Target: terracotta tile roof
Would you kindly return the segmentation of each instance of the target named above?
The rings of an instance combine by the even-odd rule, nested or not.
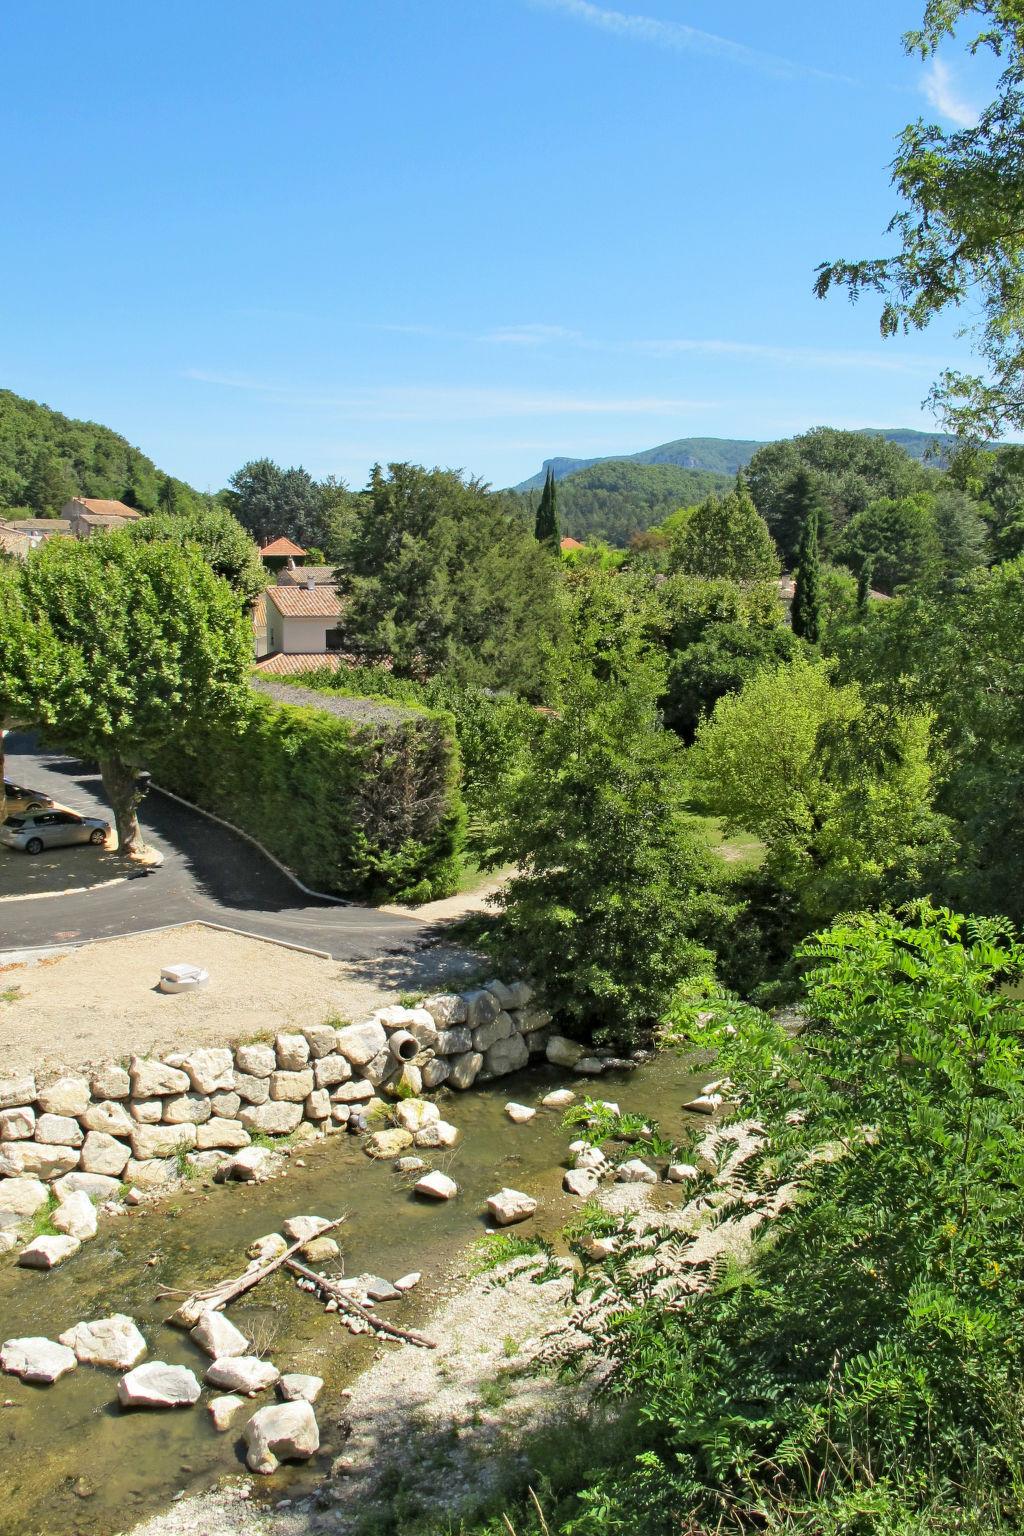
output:
[[[359,665],[359,658],[348,653],[334,652],[289,654],[277,652],[260,659],[255,664],[255,670],[261,674],[282,676],[307,673],[325,668],[335,671],[346,669]]]
[[[57,517],[55,518],[37,518],[3,519],[2,526],[6,529],[25,534],[40,533],[46,536],[70,534],[71,524],[69,519]]]
[[[334,566],[311,566],[305,565],[292,568],[284,567],[277,574],[277,586],[304,586],[311,577],[317,586],[336,586],[336,574]]]
[[[71,499],[74,505],[83,507],[87,513],[97,516],[106,517],[115,517],[131,520],[136,520],[143,516],[140,512],[117,500],[75,497]]]
[[[561,539],[560,544],[560,549],[564,552],[583,548],[584,544],[571,537],[566,537]]]
[[[289,556],[304,556],[307,551],[283,536],[261,547],[260,556],[280,557]]]
[[[342,609],[336,590],[331,587],[321,587],[310,590],[303,586],[276,586],[267,589],[265,597],[283,616],[333,618],[340,616]]]

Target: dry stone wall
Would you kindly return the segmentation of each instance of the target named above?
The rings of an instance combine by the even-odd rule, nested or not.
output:
[[[102,1201],[125,1186],[139,1190],[157,1188],[177,1178],[182,1158],[203,1171],[213,1171],[261,1137],[287,1136],[305,1125],[321,1130],[339,1130],[364,1117],[380,1096],[403,1097],[447,1086],[461,1090],[519,1069],[546,1052],[551,1036],[549,1015],[533,1005],[532,989],[524,982],[494,981],[469,992],[428,997],[417,1007],[390,1006],[357,1023],[336,1027],[326,1023],[278,1035],[274,1041],[203,1048],[157,1058],[133,1057],[126,1067],[112,1062],[86,1074],[70,1074],[40,1085],[31,1074],[0,1080],[0,1251],[14,1246],[14,1230],[56,1195],[62,1206],[77,1192]]]

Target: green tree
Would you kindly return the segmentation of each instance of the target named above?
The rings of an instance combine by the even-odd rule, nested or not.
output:
[[[881,331],[884,337],[922,328],[945,310],[970,308],[981,317],[972,328],[976,346],[988,371],[983,375],[966,375],[947,369],[933,388],[932,399],[951,428],[965,435],[998,436],[1004,429],[1024,426],[1024,227],[1019,152],[1024,130],[1024,15],[1017,0],[927,0],[922,28],[904,35],[906,52],[933,58],[962,22],[981,24],[971,48],[989,50],[1005,64],[994,97],[973,126],[950,131],[920,119],[904,128],[891,177],[902,204],[889,225],[901,245],[895,255],[876,259],[831,261],[819,267],[815,290],[822,297],[836,286],[845,287],[854,300],[866,291],[882,295]]]
[[[169,541],[181,547],[195,546],[217,576],[225,579],[246,605],[250,605],[266,588],[268,580],[257,546],[235,518],[224,507],[213,506],[177,514],[158,512],[136,522],[127,530],[134,539],[149,543]]]
[[[35,456],[25,490],[25,501],[39,517],[57,517],[72,494],[69,478],[63,466],[48,448],[42,446]]]
[[[560,532],[557,507],[557,489],[553,471],[549,467],[545,480],[535,519],[535,537],[539,542],[557,550],[560,543]]]
[[[757,672],[739,694],[723,697],[699,730],[688,761],[696,794],[709,811],[725,818],[727,830],[752,832],[767,845],[766,868],[782,889],[797,896],[809,924],[831,920],[838,912],[919,895],[951,844],[947,824],[933,809],[934,775],[929,755],[932,722],[928,714],[867,699],[858,685],[834,683],[834,663],[797,656],[787,665]]]
[[[247,463],[231,477],[229,490],[223,494],[230,511],[260,545],[278,537],[286,537],[303,547],[327,542],[325,524],[326,502],[324,489],[301,466],[283,470],[268,458]]]
[[[160,477],[159,489],[157,499],[157,508],[159,512],[171,515],[178,515],[182,509],[180,493],[176,484],[172,477],[166,474]]]
[[[339,572],[349,592],[343,621],[349,645],[369,658],[391,657],[399,673],[426,677],[445,670],[458,682],[514,689],[535,696],[543,691],[547,652],[560,627],[557,568],[531,534],[479,480],[467,480],[455,472],[394,463],[386,470],[375,466],[367,495],[359,497],[353,526]]]
[[[818,541],[819,508],[812,504],[806,509],[804,526],[797,555],[792,613],[792,626],[794,634],[812,644],[818,643],[820,632],[820,579],[821,575]]]
[[[724,577],[734,581],[753,580],[777,577],[780,569],[778,555],[766,524],[757,511],[742,478],[738,476],[733,491],[722,497],[712,496],[690,511],[671,537],[670,566],[672,570],[705,577]]]
[[[246,694],[245,674],[251,651],[251,631],[235,595],[194,550],[163,541],[148,543],[121,532],[81,542],[54,539],[29,555],[20,577],[25,616],[51,634],[61,659],[58,674],[31,678],[27,702],[31,719],[43,722],[72,750],[99,762],[105,790],[112,805],[122,852],[135,855],[145,849],[135,812],[142,793],[136,777],[151,753],[194,725],[231,718],[242,710]]]
[[[4,788],[4,732],[17,726],[30,723],[52,724],[47,712],[37,710],[37,695],[47,695],[61,675],[60,653],[49,624],[32,613],[25,604],[23,568],[13,561],[0,562],[0,824],[6,817],[6,798]]]
[[[837,549],[837,557],[855,572],[861,569],[870,556],[874,582],[881,591],[890,594],[899,588],[937,579],[943,568],[943,552],[937,528],[932,496],[920,495],[898,499],[881,499],[871,504],[851,520]]]
[[[857,577],[857,612],[862,615],[867,611],[867,606],[870,598],[874,556],[868,552],[861,562]]]

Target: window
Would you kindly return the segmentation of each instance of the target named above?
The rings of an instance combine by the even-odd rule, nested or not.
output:
[[[326,630],[325,641],[327,651],[341,651],[344,647],[344,639],[340,629],[336,628]]]

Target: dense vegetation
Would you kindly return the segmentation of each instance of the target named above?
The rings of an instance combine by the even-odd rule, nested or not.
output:
[[[701,470],[681,468],[671,464],[638,464],[628,460],[602,461],[558,482],[559,513],[562,533],[586,542],[600,540],[623,548],[631,539],[679,508],[703,499],[711,492],[727,489],[729,482],[724,476]]]

